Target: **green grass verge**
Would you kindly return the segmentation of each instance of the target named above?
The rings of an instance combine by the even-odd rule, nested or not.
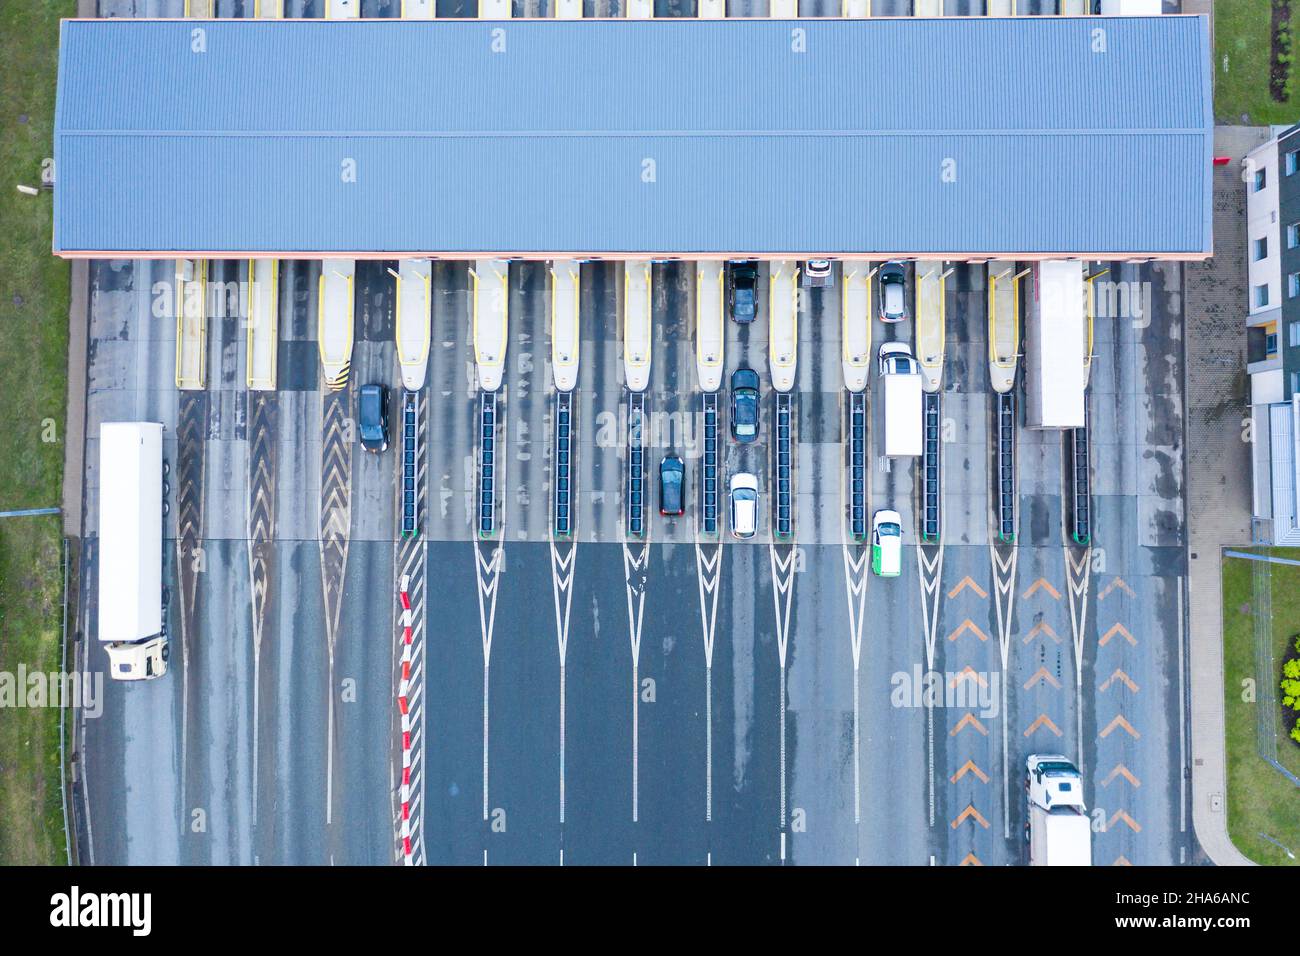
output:
[[[51,155],[59,17],[76,15],[75,2],[30,1],[0,5],[0,212],[0,434],[5,435],[0,462],[0,509],[55,506],[60,505],[65,428],[69,268],[51,255],[51,195],[27,196],[16,191],[17,184],[40,186],[41,163]],[[58,710],[12,709],[0,713],[0,865],[57,863],[65,860],[58,764]],[[0,519],[0,671],[16,673],[19,665],[47,672],[59,667],[61,566],[59,517]]]
[[[1281,661],[1285,659],[1285,649],[1300,630],[1300,566],[1270,565],[1273,643],[1279,674],[1256,674],[1252,576],[1253,562],[1245,559],[1223,558],[1224,664],[1228,791],[1228,829],[1233,842],[1243,853],[1260,864],[1298,865],[1260,834],[1267,834],[1300,856],[1300,790],[1257,754],[1257,703],[1244,702],[1242,680],[1253,677],[1258,683],[1279,681]],[[1300,750],[1282,730],[1279,717],[1278,761],[1300,777]],[[1300,559],[1300,549],[1261,549],[1278,556]]]
[[[1293,124],[1300,120],[1300,98],[1294,94],[1284,103],[1277,102],[1270,94],[1270,70],[1272,54],[1272,0],[1231,0],[1215,3],[1214,110],[1218,122],[1238,124],[1250,125]],[[1300,84],[1292,82],[1293,89],[1300,90]]]

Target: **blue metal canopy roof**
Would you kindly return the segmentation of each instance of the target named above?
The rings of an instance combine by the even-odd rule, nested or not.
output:
[[[809,20],[213,21],[82,20],[62,24],[56,125],[55,252],[66,255],[518,254],[777,255],[1162,255],[1196,259],[1209,253],[1212,122],[1207,25],[1202,17],[1081,18]]]

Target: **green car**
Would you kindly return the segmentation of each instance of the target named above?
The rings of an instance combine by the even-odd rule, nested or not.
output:
[[[894,577],[899,575],[901,570],[901,517],[896,511],[880,510],[874,515],[872,529],[872,571],[877,575],[883,577]]]

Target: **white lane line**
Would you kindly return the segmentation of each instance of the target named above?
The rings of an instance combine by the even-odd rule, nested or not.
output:
[[[854,823],[861,824],[861,745],[860,722],[860,660],[864,620],[865,598],[868,576],[868,552],[864,549],[855,557],[845,540],[842,544],[842,552],[849,617],[850,638],[853,676],[853,750],[854,772]]]
[[[1177,598],[1178,662],[1179,740],[1180,768],[1187,767],[1186,752],[1187,718],[1185,691],[1185,677],[1184,662],[1186,631],[1184,617],[1184,588],[1186,580],[1182,575],[1176,578]],[[1187,784],[1188,774],[1180,772],[1180,832],[1186,832],[1187,826]]]
[[[632,659],[632,822],[638,822],[639,816],[639,653],[641,642],[645,594],[647,584],[649,549],[648,541],[630,545],[626,540],[623,544],[623,551],[628,609],[628,620]]]
[[[1002,746],[1001,763],[1004,839],[1010,839],[1010,831],[1008,709],[1008,692],[1009,654],[1019,546],[1013,545],[1005,561],[999,554],[996,545],[990,539],[990,553],[993,576],[995,605],[998,623],[999,651],[1003,678],[1001,682],[1001,736]]]
[[[567,545],[567,552],[553,539],[550,544],[552,578],[560,675],[559,704],[559,819],[561,824],[565,823],[566,767],[566,665],[571,607],[575,574],[577,546],[576,540]]]
[[[1082,695],[1084,641],[1086,637],[1086,626],[1090,580],[1091,546],[1084,549],[1077,564],[1073,559],[1070,546],[1063,546],[1067,575],[1067,582],[1073,639],[1076,694],[1075,706],[1076,714],[1076,745],[1078,752],[1080,773],[1085,769],[1083,750],[1083,718]]]
[[[712,767],[713,763],[712,716],[712,665],[715,642],[717,609],[720,597],[720,577],[722,546],[719,541],[701,542],[697,523],[694,543],[697,565],[697,580],[699,592],[701,620],[706,666],[706,822],[712,822]]]
[[[790,615],[793,594],[796,547],[789,545],[779,545],[774,542],[769,545],[769,551],[773,583],[774,608],[780,670],[779,703],[779,730],[780,744],[779,755],[781,860],[786,860],[787,785],[786,671]],[[779,552],[785,551],[784,558]]]
[[[940,608],[942,569],[944,553],[943,532],[941,523],[939,543],[932,558],[926,554],[927,547],[917,543],[916,548],[923,617],[923,634],[926,652],[927,670],[934,671],[934,652]],[[927,694],[925,700],[927,715],[927,760],[928,816],[929,824],[932,828],[935,822],[936,804],[934,727],[933,700]]]
[[[504,535],[497,544],[492,547],[489,558],[484,559],[482,547],[476,543],[474,549],[476,565],[477,594],[480,613],[481,640],[483,655],[483,750],[482,759],[483,781],[483,820],[489,820],[489,714],[490,710],[489,687],[490,660],[493,640],[497,597],[499,593],[499,581],[503,558]]]

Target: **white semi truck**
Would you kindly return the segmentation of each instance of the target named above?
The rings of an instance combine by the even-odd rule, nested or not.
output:
[[[1027,399],[1027,426],[1036,429],[1057,429],[1080,428],[1085,425],[1085,292],[1082,262],[1075,260],[1052,260],[1036,263],[1031,274],[1031,288],[1027,303],[1025,370]]]
[[[163,547],[163,489],[162,424],[150,422],[105,422],[100,427],[100,469],[98,571],[98,638],[108,653],[111,678],[118,680],[146,680],[162,676],[167,671],[168,645],[163,623],[162,555]]]
[[[1084,803],[1081,777],[1077,768],[1068,758],[1059,754],[1034,754],[1027,757],[1028,829],[1030,866],[1091,866],[1091,823]]]
[[[921,455],[923,450],[922,411],[922,394],[923,384],[919,366],[906,343],[899,342],[886,342],[879,348],[879,366],[884,398],[884,455],[890,458],[915,457]]]

